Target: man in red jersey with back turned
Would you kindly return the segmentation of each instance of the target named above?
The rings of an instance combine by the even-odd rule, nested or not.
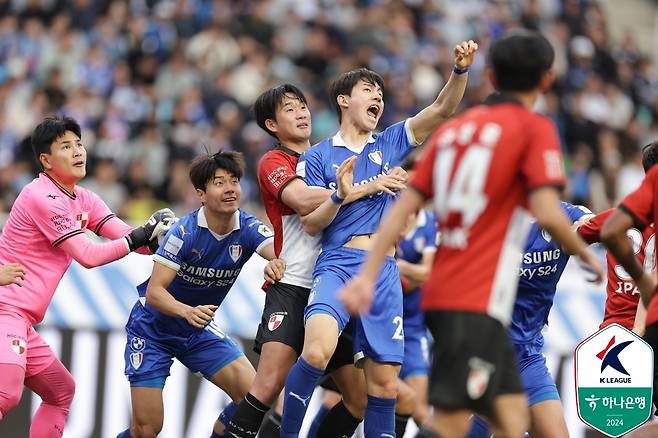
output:
[[[427,149],[414,170],[410,191],[406,190],[383,221],[373,248],[360,273],[342,291],[344,303],[354,312],[362,312],[369,308],[372,298],[373,283],[388,247],[392,244],[409,213],[421,207],[427,198],[433,198],[442,238],[423,295],[422,305],[426,312],[426,322],[434,338],[434,360],[429,390],[429,400],[436,412],[419,433],[420,437],[461,438],[468,433],[471,413],[488,416],[495,431],[507,437],[520,437],[528,428],[527,400],[521,388],[515,355],[504,328],[510,320],[517,288],[520,259],[530,222],[527,205],[540,226],[551,234],[567,252],[578,256],[601,277],[604,271],[583,240],[570,230],[571,224],[560,208],[558,187],[562,186],[564,177],[557,133],[550,120],[531,111],[538,95],[549,87],[553,78],[550,70],[554,57],[553,49],[542,35],[530,32],[515,32],[494,42],[489,51],[490,77],[498,93],[488,98],[486,104],[475,107],[445,124],[429,138]]]
[[[654,166],[647,173],[640,187],[623,199],[618,207],[611,215],[605,223],[601,231],[601,241],[607,246],[619,263],[626,271],[634,281],[640,292],[640,298],[647,309],[645,332],[643,338],[655,351],[658,347],[658,302],[655,298],[656,282],[655,273],[641,264],[637,258],[635,249],[627,237],[627,230],[634,228],[643,231],[653,223],[658,212],[658,199],[655,194],[658,187],[658,166]],[[650,424],[633,432],[632,436],[658,436],[658,424]],[[658,407],[658,355],[654,355],[653,405]],[[652,256],[656,256],[655,244]]]
[[[604,318],[599,328],[601,329],[613,323],[617,323],[642,336],[645,328],[646,310],[639,298],[639,292],[631,277],[626,271],[615,259],[612,253],[608,251],[606,257],[608,272],[607,277],[606,298]],[[652,222],[642,231],[636,228],[631,228],[626,231],[627,237],[631,240],[634,253],[646,271],[654,271],[656,267],[654,226]],[[586,242],[591,243],[599,242],[601,230],[606,220],[614,213],[615,209],[609,209],[600,213],[583,224],[579,226],[577,231]],[[645,173],[649,171],[658,161],[658,142],[654,142],[642,147],[642,162]]]

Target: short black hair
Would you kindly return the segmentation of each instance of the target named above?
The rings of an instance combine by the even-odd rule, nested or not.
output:
[[[373,71],[366,68],[359,68],[342,74],[330,84],[330,91],[331,105],[335,108],[339,121],[341,121],[342,116],[340,107],[337,102],[337,97],[340,95],[350,95],[354,87],[360,80],[373,85],[379,85],[379,86],[384,94],[384,81],[381,75]]]
[[[217,169],[223,169],[229,174],[241,180],[245,167],[245,161],[242,153],[234,151],[220,151],[212,155],[208,154],[202,155],[194,159],[190,166],[189,174],[190,180],[196,189],[205,191],[209,182],[213,180]]]
[[[642,163],[645,173],[649,171],[658,161],[658,141],[654,141],[646,145],[642,149]]]
[[[520,31],[514,31],[493,42],[489,51],[489,63],[493,69],[496,80],[496,88],[500,91],[517,92],[530,91],[538,87],[544,74],[551,69],[555,56],[553,48],[548,40],[541,33],[525,30]]]
[[[307,104],[307,100],[303,92],[297,87],[291,84],[287,83],[268,90],[261,94],[256,100],[253,107],[256,120],[258,126],[270,135],[278,139],[275,133],[269,130],[264,122],[268,119],[275,119],[276,110],[280,107],[286,95],[291,95],[299,99],[302,103]]]
[[[65,134],[66,131],[71,131],[81,139],[81,129],[79,123],[72,117],[55,117],[46,117],[34,130],[31,136],[31,145],[37,163],[41,164],[39,156],[43,153],[51,153],[51,149],[52,143]]]

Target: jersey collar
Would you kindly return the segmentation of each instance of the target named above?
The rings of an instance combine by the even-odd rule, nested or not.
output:
[[[354,149],[348,146],[338,131],[332,138],[332,142],[333,146],[339,146],[344,147],[353,152],[357,153],[361,153],[365,147],[365,143],[360,149]],[[375,142],[375,139],[371,132],[366,144]]]
[[[45,172],[41,172],[41,174],[48,178],[60,191],[67,195],[70,199],[75,200],[77,197],[75,192],[72,193],[58,183],[58,182]]]
[[[512,95],[498,92],[496,92],[491,94],[485,99],[484,104],[487,105],[491,105],[507,103],[512,103],[522,105],[521,101]]]
[[[299,157],[300,155],[299,153],[285,146],[278,142],[274,149],[276,150],[280,150],[294,157]]]
[[[209,229],[208,223],[204,211],[203,205],[198,211],[197,220],[197,225],[204,228],[208,229],[214,236],[221,240],[222,239],[232,232],[240,229],[240,212],[238,208],[234,214],[234,227],[229,233],[221,235],[216,233]]]

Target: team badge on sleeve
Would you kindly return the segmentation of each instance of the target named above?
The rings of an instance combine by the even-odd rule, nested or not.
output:
[[[275,312],[270,315],[270,317],[268,323],[268,328],[270,331],[274,331],[278,328],[279,328],[288,312]]]
[[[183,240],[173,235],[170,235],[165,244],[164,249],[165,251],[170,253],[173,255],[177,255],[182,247],[183,245]]]
[[[10,341],[11,347],[14,352],[18,355],[20,356],[24,356],[26,352],[27,348],[26,347],[26,342],[24,339],[18,338],[12,338]]]
[[[242,245],[236,244],[234,244],[229,246],[229,254],[231,258],[234,262],[237,262],[240,258],[242,254]]]

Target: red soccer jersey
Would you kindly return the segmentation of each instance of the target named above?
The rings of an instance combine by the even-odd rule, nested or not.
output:
[[[429,138],[427,149],[415,169],[411,185],[427,198],[434,197],[434,205],[441,232],[441,244],[437,250],[431,275],[425,286],[422,304],[426,310],[456,310],[487,314],[507,324],[510,319],[517,288],[521,254],[526,242],[530,218],[525,208],[529,191],[543,186],[561,186],[565,180],[556,129],[548,118],[531,112],[515,101],[498,96],[490,105],[481,105],[446,123]]]
[[[296,170],[299,154],[288,148],[280,146],[264,154],[261,158],[258,165],[258,182],[267,215],[274,228],[274,238],[275,254],[286,262],[286,270],[281,282],[307,288],[311,288],[312,278],[312,273],[319,250],[319,238],[313,237],[304,232],[299,216],[294,210],[282,202],[281,195],[284,188],[292,181],[297,178]]]
[[[654,195],[656,189],[658,189],[658,166],[654,166],[646,175],[641,185],[633,192],[624,198],[620,204],[619,208],[631,215],[636,223],[638,229],[643,230],[655,222],[656,213],[658,213],[658,204],[657,199]],[[658,302],[655,293],[648,307],[647,314],[646,325],[648,326],[658,321]],[[655,243],[653,253],[654,259],[651,264],[655,267]],[[647,269],[647,264],[645,261],[645,269]]]
[[[606,256],[608,270],[607,277],[605,312],[600,328],[603,328],[613,323],[617,323],[631,330],[633,329],[639,298],[639,293],[632,279],[620,264],[619,265],[609,250]],[[640,231],[634,227],[627,231],[627,235],[631,239],[634,251],[639,262],[644,264],[645,270],[652,271],[655,267],[655,238],[653,224]],[[609,209],[600,213],[578,228],[578,232],[585,241],[589,243],[600,242],[600,232],[607,218],[613,213],[615,209]]]

